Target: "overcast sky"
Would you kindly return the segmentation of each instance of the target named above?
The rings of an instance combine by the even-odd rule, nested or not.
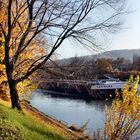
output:
[[[129,14],[126,19],[125,17],[125,22],[124,26],[125,28],[118,33],[114,35],[111,35],[106,43],[105,45],[104,43],[103,49],[109,51],[107,50],[125,49],[135,49],[140,48],[140,0],[127,0],[128,6],[131,11],[133,11],[133,13]],[[94,54],[98,52],[92,51],[88,51],[90,50],[85,49],[82,47],[76,46],[78,45],[72,42],[70,44],[70,42],[66,40],[62,45],[57,52],[59,56],[59,58],[66,58],[75,56],[88,55]],[[100,52],[103,51],[102,49]]]

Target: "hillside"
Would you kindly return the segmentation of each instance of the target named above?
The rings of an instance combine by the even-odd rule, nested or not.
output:
[[[107,51],[102,53],[96,54],[98,55],[93,55],[83,56],[79,57],[81,60],[86,62],[91,60],[93,59],[95,60],[99,58],[110,58],[115,59],[119,57],[119,58],[123,58],[122,57],[131,61],[132,63],[133,59],[133,55],[135,54],[140,55],[140,49],[125,49],[121,50],[115,50]],[[68,64],[72,62],[70,61],[72,61],[74,57],[65,59],[57,60],[57,61],[59,65],[59,63],[63,65],[67,65]]]
[[[131,61],[133,60],[133,55],[135,54],[140,55],[140,49],[125,49],[123,50],[117,50],[107,51],[103,53],[96,55],[95,56],[95,57],[100,58],[111,58],[115,59],[119,57],[121,58],[122,57]]]

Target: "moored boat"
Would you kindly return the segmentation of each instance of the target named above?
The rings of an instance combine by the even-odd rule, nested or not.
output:
[[[116,90],[120,92],[124,87],[126,85],[126,81],[121,81],[118,79],[113,78],[109,77],[108,79],[102,79],[94,81],[91,85],[91,86],[90,90],[91,89],[90,95],[94,97],[103,99],[106,98],[111,98],[109,97],[114,98],[116,95]],[[137,90],[140,91],[140,85],[139,83],[138,88]],[[132,84],[133,86],[133,83]]]

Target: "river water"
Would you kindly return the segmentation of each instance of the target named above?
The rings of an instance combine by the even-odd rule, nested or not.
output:
[[[99,130],[97,129],[103,130],[105,122],[105,104],[109,105],[111,104],[107,101],[100,101],[96,100],[92,101],[88,101],[77,99],[61,98],[55,97],[51,97],[51,96],[47,94],[47,90],[44,94],[44,91],[40,90],[36,90],[31,94],[30,101],[31,105],[35,107],[39,110],[50,116],[67,124],[68,126],[73,125],[80,127],[86,123],[87,123],[86,131],[91,137],[93,134],[93,132]]]

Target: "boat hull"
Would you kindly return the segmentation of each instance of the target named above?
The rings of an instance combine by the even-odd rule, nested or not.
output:
[[[62,85],[54,85],[56,86],[49,85],[48,87],[47,85],[48,94],[50,94],[54,96],[65,97],[76,98],[81,99],[79,98],[84,99],[90,100],[93,99],[102,99],[115,98],[116,94],[116,89],[108,89],[110,90],[105,89],[95,90],[91,89],[91,86],[82,87],[84,86],[72,87],[72,86],[70,87]],[[121,89],[117,89],[120,91],[121,91]]]
[[[71,97],[85,99],[104,99],[115,98],[116,96],[116,90],[118,90],[120,94],[121,93],[121,89],[123,89],[126,84],[126,81],[121,81],[117,79],[103,79],[105,80],[83,81],[82,82],[78,80],[79,81],[73,80],[63,80],[49,81],[41,84],[40,87],[40,88],[48,90],[52,92],[47,92],[50,94],[56,96],[67,97]],[[138,85],[138,91],[140,91],[140,85]],[[133,82],[132,85],[133,87]]]

